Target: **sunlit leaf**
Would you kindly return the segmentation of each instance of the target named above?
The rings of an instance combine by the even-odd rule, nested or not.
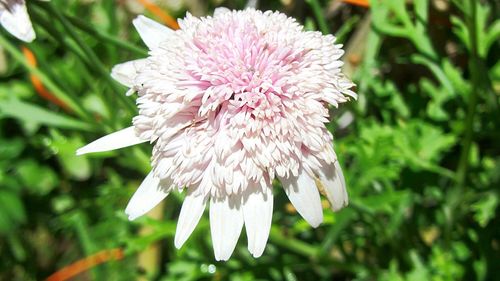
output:
[[[91,126],[88,124],[64,115],[62,114],[53,112],[33,104],[14,99],[5,99],[0,102],[0,118],[4,118],[8,117],[17,119],[22,122],[33,124],[50,126],[68,129],[83,130],[90,130]]]

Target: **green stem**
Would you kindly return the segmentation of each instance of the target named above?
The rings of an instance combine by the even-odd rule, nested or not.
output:
[[[470,14],[467,21],[467,24],[471,38],[471,51],[469,65],[472,83],[471,92],[469,96],[467,114],[465,124],[465,133],[464,141],[459,160],[459,164],[457,170],[457,181],[461,189],[464,189],[469,160],[470,149],[472,144],[474,118],[475,118],[478,96],[479,95],[478,91],[481,87],[480,78],[481,69],[479,60],[477,36],[476,19],[477,16],[475,0],[469,0],[470,10]]]
[[[71,218],[73,224],[74,230],[77,236],[85,256],[88,256],[96,252],[96,248],[88,231],[89,228],[87,224],[87,220],[86,215],[79,211],[78,210]],[[90,273],[92,280],[99,280],[98,277],[99,277],[98,272],[96,268],[91,268]]]
[[[63,34],[57,31],[55,27],[47,15],[40,7],[36,6],[32,6],[30,10],[30,17],[40,26],[44,28],[47,33],[55,39],[62,45],[72,52],[75,56],[85,64],[89,65],[88,59],[85,56],[75,43]]]
[[[12,44],[1,35],[0,36],[0,43],[10,55],[31,73],[38,77],[41,81],[45,87],[59,99],[62,101],[81,118],[87,120],[93,120],[92,116],[83,109],[77,101],[76,101],[69,95],[63,91],[46,75],[36,67],[29,64],[20,51]]]
[[[281,233],[280,229],[276,227],[272,227],[270,233],[269,239],[275,244],[279,246],[287,249],[291,251],[302,255],[309,258],[315,258],[319,252],[315,248],[310,245],[286,236]]]
[[[106,33],[100,31],[90,26],[83,21],[77,18],[72,16],[66,15],[66,18],[76,27],[87,33],[92,35],[104,41],[123,49],[128,50],[142,57],[147,56],[148,54],[147,50],[128,43],[119,38],[113,36]]]
[[[108,83],[116,94],[122,103],[129,108],[133,112],[137,111],[134,103],[124,95],[123,91],[119,85],[112,79],[108,70],[106,69],[97,56],[81,39],[79,35],[75,32],[71,25],[61,13],[56,9],[54,7],[52,3],[41,3],[37,5],[39,5],[47,7],[48,12],[58,19],[68,34],[77,44],[82,50],[99,75],[103,76]]]
[[[85,71],[81,72],[81,78],[90,88],[93,92],[98,93],[101,91],[98,87],[97,83],[95,83],[94,79],[90,74],[91,64],[82,51],[76,44],[76,43],[56,30],[51,22],[47,20],[47,16],[41,8],[37,6],[32,6],[31,10],[30,15],[34,21],[35,21],[42,27],[60,44],[70,51],[81,61],[84,66]],[[104,123],[108,129],[112,128],[111,120],[103,119],[101,124],[100,124],[99,128],[103,128]],[[62,87],[66,85],[62,84],[61,83],[61,87],[66,88],[66,91],[72,91],[67,87]],[[110,106],[106,104],[107,109],[111,110]],[[51,74],[50,69],[47,69],[48,73]]]
[[[306,0],[306,1],[310,6],[318,22],[319,27],[322,33],[325,34],[330,34],[330,31],[326,20],[324,16],[323,11],[320,4],[317,0]]]
[[[465,17],[470,36],[471,42],[469,65],[469,72],[471,76],[472,85],[467,108],[467,113],[465,123],[464,139],[458,165],[456,172],[457,184],[457,188],[452,191],[449,197],[449,204],[444,206],[444,213],[447,220],[445,231],[445,241],[449,244],[446,246],[451,247],[452,235],[453,228],[457,219],[462,216],[458,207],[465,198],[467,172],[469,164],[469,157],[473,139],[475,117],[479,92],[482,86],[481,81],[482,70],[478,53],[478,45],[476,23],[477,12],[475,0],[468,0],[469,9],[464,9]]]
[[[330,226],[328,231],[325,237],[319,250],[319,256],[323,257],[327,256],[330,252],[333,246],[338,240],[342,231],[348,226],[350,222],[356,218],[355,212],[358,212],[359,208],[347,208],[340,212],[335,214],[336,220],[335,218],[335,223]],[[362,213],[364,210],[359,211]],[[372,214],[368,213],[370,216]],[[354,205],[357,207],[357,204]]]

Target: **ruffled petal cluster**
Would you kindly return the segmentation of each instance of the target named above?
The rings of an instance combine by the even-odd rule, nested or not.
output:
[[[141,216],[156,205],[174,189],[187,190],[179,218],[174,246],[180,248],[192,232],[209,202],[211,234],[216,260],[227,260],[231,256],[244,225],[247,233],[249,251],[256,257],[263,254],[271,226],[273,203],[272,180],[279,179],[292,204],[311,226],[317,227],[323,220],[320,192],[327,197],[334,211],[346,206],[348,201],[344,178],[332,145],[333,137],[325,126],[329,119],[328,105],[336,106],[357,96],[350,90],[354,84],[341,73],[343,51],[333,36],[305,30],[296,20],[278,12],[263,12],[251,9],[236,12],[218,8],[212,17],[197,18],[190,15],[179,21],[180,29],[175,31],[142,16],[134,20],[134,25],[150,51],[147,58],[116,65],[111,76],[131,89],[128,94],[137,92],[139,113],[133,120],[133,126],[102,138],[80,149],[79,154],[113,149],[148,141],[154,144],[152,155],[152,169],[131,200],[126,210],[131,220]]]

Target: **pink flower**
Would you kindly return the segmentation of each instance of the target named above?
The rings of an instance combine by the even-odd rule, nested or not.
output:
[[[231,256],[244,224],[247,233],[249,250],[255,258],[263,254],[271,226],[273,203],[272,180],[278,178],[293,205],[311,226],[316,227],[323,221],[323,215],[318,186],[330,201],[333,210],[337,210],[347,205],[348,200],[343,175],[332,146],[333,137],[324,125],[329,119],[327,103],[335,106],[357,96],[350,89],[353,85],[341,72],[342,63],[339,59],[343,52],[333,36],[304,30],[295,20],[279,12],[263,12],[251,9],[240,11],[217,9],[213,17],[197,18],[189,14],[179,22],[181,29],[174,31],[140,15],[133,23],[150,51],[148,58],[117,65],[112,72],[112,76],[138,94],[139,115],[133,119],[133,126],[104,137],[80,149],[77,154],[109,150],[148,141],[154,144],[152,159],[152,170],[129,202],[126,212],[131,220],[149,211],[174,189],[186,189],[187,193],[180,213],[175,239],[175,247],[180,248],[191,234],[210,200],[210,226],[216,260],[227,260]]]

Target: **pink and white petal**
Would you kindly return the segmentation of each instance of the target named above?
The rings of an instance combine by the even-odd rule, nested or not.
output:
[[[177,249],[181,248],[182,246],[192,233],[199,221],[205,209],[208,197],[208,196],[201,194],[196,194],[193,192],[189,192],[186,196],[183,202],[178,221],[175,235],[174,244]]]
[[[143,181],[130,200],[125,210],[125,212],[130,220],[134,220],[148,212],[161,202],[169,193],[170,189],[170,186],[166,188],[160,186],[160,179],[154,176],[154,172],[150,172]]]
[[[100,152],[112,150],[130,146],[149,141],[140,138],[136,135],[135,130],[133,126],[130,127],[126,128],[115,132],[100,138],[96,140],[77,150],[76,153],[77,155],[81,155],[89,153]]]
[[[285,191],[289,199],[300,215],[313,227],[317,227],[323,222],[323,214],[320,196],[314,180],[301,168],[297,177],[291,175],[287,178],[279,177]]]
[[[332,210],[337,211],[348,205],[348,195],[346,189],[345,179],[341,168],[338,161],[336,161],[333,163],[328,165],[324,165],[322,169],[318,171],[318,176],[320,180],[327,198],[329,200]]]
[[[271,226],[273,207],[273,195],[271,190],[269,190],[264,194],[260,189],[257,188],[243,195],[243,213],[246,231],[248,239],[248,251],[256,258],[261,256],[266,246]]]
[[[241,206],[241,197],[236,195],[232,195],[221,198],[212,197],[211,200],[209,216],[210,218],[210,222],[211,234],[215,257],[216,261],[225,261],[229,259],[234,250],[241,232],[244,223],[243,214]]]
[[[139,70],[145,65],[146,65],[147,59],[139,59],[115,65],[111,72],[111,77],[122,84],[122,85],[126,86],[130,88],[134,85],[134,81],[137,75]]]
[[[157,48],[161,42],[168,41],[175,33],[173,30],[155,21],[144,16],[141,15],[133,20],[133,24],[135,27],[144,43],[147,45],[150,50]]]
[[[9,5],[9,9],[0,9],[0,24],[10,33],[17,38],[26,42],[32,42],[36,37],[27,10],[26,6],[24,1],[15,2],[11,5]]]

